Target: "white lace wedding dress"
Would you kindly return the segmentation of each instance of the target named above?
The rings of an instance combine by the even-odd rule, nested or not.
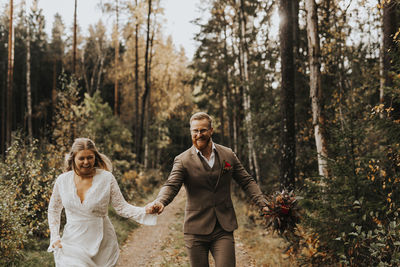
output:
[[[99,266],[106,267],[115,265],[118,259],[119,251],[116,234],[108,216],[108,207],[110,203],[118,215],[135,220],[140,223],[150,225],[156,224],[156,215],[146,214],[144,208],[136,207],[127,203],[121,193],[115,177],[108,171],[97,169],[93,180],[92,185],[86,193],[84,201],[82,203],[78,195],[74,181],[74,172],[72,171],[61,174],[56,181],[50,201],[48,211],[48,217],[50,232],[50,245],[47,251],[54,252],[55,263],[57,267],[95,267]],[[65,208],[67,222],[64,228],[62,237],[60,238],[59,230],[60,228],[60,215],[63,208]],[[52,248],[52,246],[57,240],[61,240],[62,248]]]

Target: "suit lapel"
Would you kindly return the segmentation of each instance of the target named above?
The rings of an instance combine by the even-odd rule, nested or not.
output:
[[[194,163],[199,169],[203,169],[203,166],[201,161],[196,151],[196,148],[193,146],[192,145],[191,152],[191,156]]]
[[[214,190],[216,189],[219,183],[222,173],[222,172],[224,168],[224,164],[223,164],[225,161],[224,155],[220,146],[214,143],[215,144],[216,152],[218,153],[218,157],[220,165],[220,169],[218,177],[216,184],[214,188]]]

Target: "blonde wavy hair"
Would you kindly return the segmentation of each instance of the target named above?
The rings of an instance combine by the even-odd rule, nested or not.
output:
[[[94,167],[106,170],[111,172],[112,170],[112,164],[110,159],[106,156],[98,151],[96,147],[94,142],[91,139],[87,138],[79,138],[75,139],[70,151],[66,156],[65,158],[64,167],[64,171],[69,171],[74,170],[75,172],[75,164],[74,160],[77,153],[83,150],[88,150],[92,151],[95,155],[95,162]]]

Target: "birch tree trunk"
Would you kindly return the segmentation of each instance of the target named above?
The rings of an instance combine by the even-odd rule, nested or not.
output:
[[[234,106],[231,97],[230,77],[229,76],[229,61],[227,41],[228,38],[227,33],[227,23],[225,17],[225,13],[223,13],[224,25],[224,50],[223,48],[224,54],[224,65],[225,69],[224,71],[225,75],[224,79],[225,85],[225,96],[227,103],[227,108],[228,130],[228,146],[232,148],[233,142],[233,113],[232,106]]]
[[[6,143],[7,147],[11,145],[11,138],[13,114],[13,80],[14,58],[14,38],[13,15],[13,0],[10,0],[9,5],[9,21],[8,52],[8,56],[7,87],[7,91],[6,112],[7,116],[6,117]]]
[[[322,94],[321,81],[321,73],[320,69],[321,63],[320,44],[318,28],[318,21],[317,8],[315,0],[306,0],[305,4],[307,13],[307,26],[308,48],[310,71],[310,93],[312,112],[312,119],[314,130],[315,139],[317,151],[319,175],[325,178],[328,178],[328,170],[326,158],[327,158],[327,150],[326,139],[324,135],[323,122],[323,117],[321,113],[321,98]]]
[[[254,139],[252,127],[252,120],[250,106],[251,108],[250,90],[249,85],[248,62],[248,52],[246,47],[245,34],[246,24],[244,10],[244,1],[242,0],[240,1],[239,16],[239,35],[240,44],[241,56],[243,79],[243,105],[245,117],[245,121],[247,136],[248,153],[249,167],[252,174],[255,174],[257,182],[260,182],[260,178],[258,162],[255,152],[254,147]]]
[[[294,67],[293,44],[293,29],[292,6],[292,0],[280,0],[280,14],[282,18],[280,25],[280,43],[281,65],[281,74],[282,78],[281,85],[281,146],[280,177],[281,187],[289,189],[293,189],[295,185],[295,159],[296,155],[295,136],[295,116],[294,111],[295,101],[294,78]]]

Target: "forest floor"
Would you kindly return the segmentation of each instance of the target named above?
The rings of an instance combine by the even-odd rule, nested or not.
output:
[[[162,266],[166,267],[181,266],[190,266],[183,238],[183,222],[185,199],[185,191],[183,188],[173,201],[158,218],[157,226],[142,226],[134,230],[129,236],[121,248],[119,261],[117,267],[144,266]],[[283,252],[286,245],[282,239],[272,233],[267,233],[265,229],[258,227],[250,227],[246,222],[247,218],[244,205],[236,201],[235,205],[238,217],[239,225],[239,229],[235,231],[235,244],[237,267],[266,266],[296,266]],[[210,266],[214,266],[213,260],[210,254]]]

